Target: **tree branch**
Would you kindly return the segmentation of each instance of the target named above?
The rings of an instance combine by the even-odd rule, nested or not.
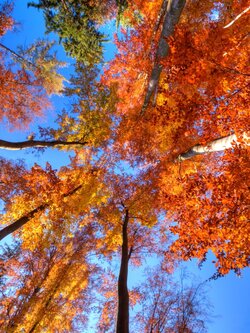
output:
[[[80,145],[82,146],[87,144],[87,142],[73,141],[69,142],[67,141],[55,140],[51,141],[35,140],[31,140],[19,142],[11,142],[3,140],[0,140],[0,149],[13,150],[19,150],[29,148],[53,147],[62,146]]]
[[[128,254],[128,261],[129,261],[133,252],[133,246],[131,246]]]
[[[248,7],[238,15],[234,18],[236,19],[233,19],[230,23],[223,27],[224,29],[228,28],[236,22],[239,18],[250,10],[250,6]]]
[[[18,54],[14,51],[1,43],[0,42],[0,47],[4,49],[9,52],[20,61],[27,64],[28,65],[34,68],[39,68],[36,65],[26,59],[22,56]]]

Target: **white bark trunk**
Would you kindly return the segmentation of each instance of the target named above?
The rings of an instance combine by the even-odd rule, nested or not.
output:
[[[193,157],[194,156],[213,152],[222,151],[233,147],[233,144],[239,144],[240,142],[237,137],[236,134],[234,134],[214,140],[205,145],[197,145],[193,147],[186,152],[178,156],[179,160],[185,160]],[[245,144],[249,146],[250,144],[249,140],[250,138],[246,133],[244,133],[242,138],[244,143]]]

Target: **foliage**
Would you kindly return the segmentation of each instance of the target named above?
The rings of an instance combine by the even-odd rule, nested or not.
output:
[[[49,245],[45,250],[42,242],[46,241],[46,235],[42,238],[39,245],[32,251],[20,248],[20,244],[16,244],[16,248],[6,248],[1,256],[2,264],[2,282],[0,286],[1,292],[1,313],[0,320],[2,329],[6,332],[35,331],[41,331],[45,327],[51,331],[60,331],[63,324],[63,332],[68,332],[72,331],[79,332],[79,326],[86,324],[88,320],[87,309],[91,300],[91,290],[95,284],[92,278],[92,274],[97,271],[95,265],[89,264],[83,259],[90,248],[86,246],[87,239],[91,234],[86,230],[82,230],[83,234],[78,236],[77,242],[71,238],[64,240],[63,245],[60,237],[54,240],[54,245]]]
[[[56,94],[60,94],[63,88],[63,82],[65,78],[57,72],[59,67],[63,67],[64,63],[58,60],[55,53],[51,54],[51,49],[54,43],[40,40],[31,45],[26,50],[20,47],[19,54],[0,43],[0,87],[1,91],[0,98],[1,106],[0,115],[0,119],[5,122],[11,127],[25,127],[32,121],[34,116],[41,116],[44,109],[49,107],[50,105],[47,95]],[[4,33],[13,26],[13,21],[10,16],[11,5],[1,7],[0,17],[5,19],[0,19],[0,30]]]
[[[117,93],[119,98],[116,111],[123,116],[116,131],[116,146],[121,157],[142,168],[154,169],[155,184],[159,190],[161,207],[169,212],[168,221],[174,220],[176,225],[170,229],[179,235],[179,240],[173,245],[172,250],[180,254],[186,259],[195,256],[201,259],[210,248],[218,259],[216,264],[220,272],[226,273],[231,269],[241,268],[249,265],[249,255],[246,249],[248,242],[244,234],[239,235],[240,225],[245,229],[242,220],[246,213],[246,205],[248,193],[245,186],[249,168],[247,160],[249,153],[244,142],[237,148],[216,158],[215,154],[197,158],[193,161],[178,162],[177,157],[197,144],[202,144],[235,132],[240,139],[243,133],[249,133],[248,118],[247,93],[249,89],[247,63],[247,37],[245,27],[248,19],[247,14],[228,28],[224,28],[228,22],[229,14],[223,2],[205,1],[197,12],[196,2],[188,2],[174,35],[169,39],[170,56],[160,61],[163,67],[156,97],[151,103],[144,114],[140,115],[143,102],[143,93],[147,88],[147,79],[151,70],[150,55],[160,35],[152,32],[157,16],[157,12],[151,11],[133,32],[125,32],[122,41],[118,41],[119,53],[106,70],[103,80],[106,84],[118,83]],[[246,8],[244,2],[235,3],[230,7],[231,15],[235,16]],[[145,2],[139,6],[142,12],[149,3]],[[231,237],[237,241],[237,251],[233,245]],[[212,18],[215,11],[218,18]],[[235,222],[231,225],[232,215]],[[160,8],[155,5],[154,9]]]
[[[137,304],[140,310],[136,317],[138,331],[145,332],[151,327],[151,332],[194,332],[206,329],[202,300],[195,300],[199,287],[179,288],[168,276],[182,259],[186,260],[196,257],[203,263],[208,251],[212,251],[218,275],[225,275],[232,269],[237,273],[249,264],[249,201],[248,188],[249,170],[248,73],[247,22],[246,7],[246,1],[233,1],[229,7],[225,1],[187,1],[179,22],[174,31],[174,23],[168,22],[173,31],[167,42],[170,48],[167,57],[159,57],[158,50],[164,38],[162,31],[167,13],[172,9],[170,1],[129,1],[123,16],[130,26],[116,35],[117,54],[102,71],[97,64],[101,60],[103,36],[96,27],[107,19],[102,15],[105,5],[112,4],[107,17],[111,17],[114,9],[112,1],[100,2],[94,7],[92,1],[50,1],[31,4],[44,10],[48,30],[56,31],[69,54],[79,59],[74,68],[74,72],[66,88],[62,89],[62,77],[55,71],[61,64],[50,51],[50,44],[40,42],[13,56],[21,61],[13,64],[4,52],[0,53],[0,85],[1,119],[7,118],[14,126],[32,121],[34,114],[40,114],[47,101],[45,93],[60,92],[69,105],[62,111],[58,110],[55,127],[40,128],[40,136],[44,139],[84,143],[84,147],[78,145],[66,146],[73,151],[70,164],[55,170],[48,162],[44,168],[35,163],[29,170],[23,163],[1,160],[1,182],[0,193],[3,207],[1,222],[3,230],[16,223],[20,224],[13,235],[15,246],[2,251],[1,292],[4,297],[1,304],[2,320],[6,331],[42,332],[45,326],[52,331],[59,330],[63,321],[64,332],[88,330],[86,317],[94,308],[99,318],[97,325],[100,332],[113,332],[116,324],[117,333],[129,333],[129,308]],[[135,290],[127,284],[131,266],[140,267],[151,256],[162,262],[160,271],[151,272],[147,282]],[[144,101],[151,84],[151,75],[156,63],[162,75],[155,85],[154,94],[143,112]],[[230,136],[233,132],[238,141],[218,154],[213,147],[216,139]],[[7,6],[0,14],[0,30],[2,34],[13,25]],[[179,159],[196,145],[211,145],[198,156],[183,160]],[[117,324],[113,321],[117,310]]]
[[[92,65],[99,62],[102,58],[102,44],[105,40],[105,35],[98,31],[95,20],[97,19],[96,13],[100,7],[96,6],[93,6],[92,1],[87,1],[81,2],[74,0],[60,1],[60,2],[53,0],[49,1],[39,0],[39,3],[32,2],[28,4],[44,11],[45,22],[48,33],[52,31],[57,33],[67,53],[71,56],[77,59],[77,61],[82,62],[87,65]],[[109,11],[112,8],[108,8],[109,2],[108,0],[106,9]]]
[[[115,119],[114,114],[115,106],[117,101],[116,94],[116,88],[115,86],[108,88],[102,85],[98,81],[99,69],[95,66],[87,66],[78,63],[75,67],[75,72],[70,81],[71,85],[64,90],[65,95],[70,98],[74,98],[71,109],[64,110],[59,115],[57,121],[60,127],[56,130],[52,129],[46,133],[56,139],[66,139],[74,141],[87,142],[90,147],[94,147],[102,145],[110,138],[112,125]]]
[[[56,56],[56,52],[51,53],[52,49],[56,42],[51,42],[42,40],[38,40],[38,41],[31,45],[26,49],[20,48],[20,54],[25,57],[26,62],[22,62],[23,67],[32,68],[35,76],[40,80],[43,87],[48,95],[57,94],[57,95],[61,94],[64,87],[63,82],[67,80],[61,75],[57,72],[60,67],[66,66],[66,63],[58,60]]]
[[[13,17],[12,19],[11,15],[13,8],[13,4],[11,3],[5,2],[0,5],[0,36],[2,36],[8,31],[6,30],[11,30],[14,22],[13,21]]]

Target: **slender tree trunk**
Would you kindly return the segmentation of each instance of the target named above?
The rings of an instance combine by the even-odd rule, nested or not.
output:
[[[24,216],[23,216],[17,220],[15,222],[4,228],[0,231],[0,240],[1,240],[10,234],[11,234],[15,231],[20,228],[35,216],[35,214],[42,211],[50,205],[47,204],[42,204],[29,212]]]
[[[164,19],[163,26],[161,34],[158,45],[156,56],[156,61],[152,71],[145,98],[141,113],[142,114],[144,113],[149,103],[151,97],[158,85],[159,80],[161,72],[163,67],[160,63],[160,59],[167,57],[169,53],[169,46],[166,40],[166,38],[170,37],[173,33],[175,27],[179,20],[186,1],[184,0],[168,0],[167,12]]]
[[[121,263],[118,282],[118,309],[117,322],[116,333],[129,333],[129,296],[127,284],[128,272],[128,263],[129,259],[128,246],[128,240],[127,229],[128,225],[129,217],[128,209],[125,210],[125,215],[123,223],[122,234],[123,243],[122,244],[122,252]]]
[[[26,299],[24,299],[21,305],[21,309],[19,307],[14,317],[9,323],[7,327],[6,328],[6,332],[15,332],[16,329],[20,322],[24,317],[25,314],[28,313],[29,307],[36,298],[40,296],[36,295],[39,293],[41,288],[42,288],[43,284],[47,279],[53,265],[52,266],[48,266],[41,280],[35,288],[33,292],[30,297],[28,295]],[[50,258],[53,259],[53,258],[54,257]]]
[[[189,159],[197,155],[199,155],[213,152],[222,151],[226,149],[232,148],[234,143],[239,144],[240,143],[236,135],[237,134],[234,134],[214,140],[205,145],[197,145],[193,147],[186,152],[178,156],[179,161],[180,160],[184,160]],[[243,142],[247,145],[249,145],[249,138],[246,133],[244,133],[242,138]]]
[[[33,333],[36,329],[40,323],[43,318],[49,310],[50,303],[51,303],[56,293],[61,285],[62,280],[64,274],[65,276],[71,264],[71,260],[62,271],[61,273],[61,277],[60,274],[57,278],[55,282],[55,284],[49,294],[47,299],[46,299],[44,304],[40,310],[37,314],[37,316],[36,320],[33,324],[31,328],[26,332],[30,333]]]
[[[52,291],[51,295],[49,297],[46,301],[44,305],[43,309],[41,309],[38,315],[38,317],[35,322],[32,326],[28,333],[31,333],[35,331],[37,327],[40,323],[46,312],[47,309],[48,311],[48,308],[56,292],[60,285],[61,281],[62,280],[58,280],[56,285]]]
[[[31,297],[21,310],[18,316],[14,318],[15,324],[11,326],[11,330],[6,331],[9,333],[17,333],[16,328],[21,324],[23,319],[25,325],[25,317],[27,313],[31,313],[33,319],[34,317],[34,322],[30,322],[31,327],[29,329],[28,324],[25,332],[30,333],[35,332],[37,328],[46,314],[50,313],[49,308],[50,304],[53,300],[56,293],[62,285],[63,278],[67,273],[70,268],[75,256],[77,256],[78,252],[81,248],[83,244],[79,244],[79,245],[69,259],[65,266],[60,266],[59,272],[56,276],[52,277],[54,281],[53,282],[52,286],[46,289],[46,284],[51,278],[51,273],[53,269],[59,264],[52,261],[53,263],[46,272],[44,277],[40,283],[39,288],[44,290],[40,296],[37,295],[37,292]],[[34,302],[35,300],[37,307],[33,308]],[[66,252],[62,258],[64,259],[66,256]],[[43,283],[45,283],[45,287],[44,287]]]
[[[20,228],[28,222],[34,217],[36,213],[44,211],[44,210],[50,206],[49,202],[45,204],[42,204],[37,207],[8,226],[0,230],[0,241],[4,238]],[[83,186],[81,185],[79,185],[71,191],[67,193],[62,196],[64,198],[69,196],[73,194],[79,189]]]
[[[50,147],[78,145],[82,146],[87,144],[87,142],[71,141],[72,142],[57,140],[50,141],[36,140],[31,140],[19,142],[11,142],[3,140],[0,140],[0,149],[13,150],[19,150],[29,148],[33,148]]]

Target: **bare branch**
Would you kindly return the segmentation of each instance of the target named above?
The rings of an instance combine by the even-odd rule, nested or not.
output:
[[[3,140],[0,140],[0,149],[13,150],[19,150],[29,148],[33,148],[50,147],[78,145],[82,146],[87,144],[87,142],[73,141],[67,141],[55,140],[51,141],[35,140],[31,140],[19,142],[11,142]]]
[[[230,23],[223,27],[224,29],[228,28],[234,24],[239,18],[250,10],[250,6],[248,7],[238,15],[235,17],[235,19],[230,22]]]

